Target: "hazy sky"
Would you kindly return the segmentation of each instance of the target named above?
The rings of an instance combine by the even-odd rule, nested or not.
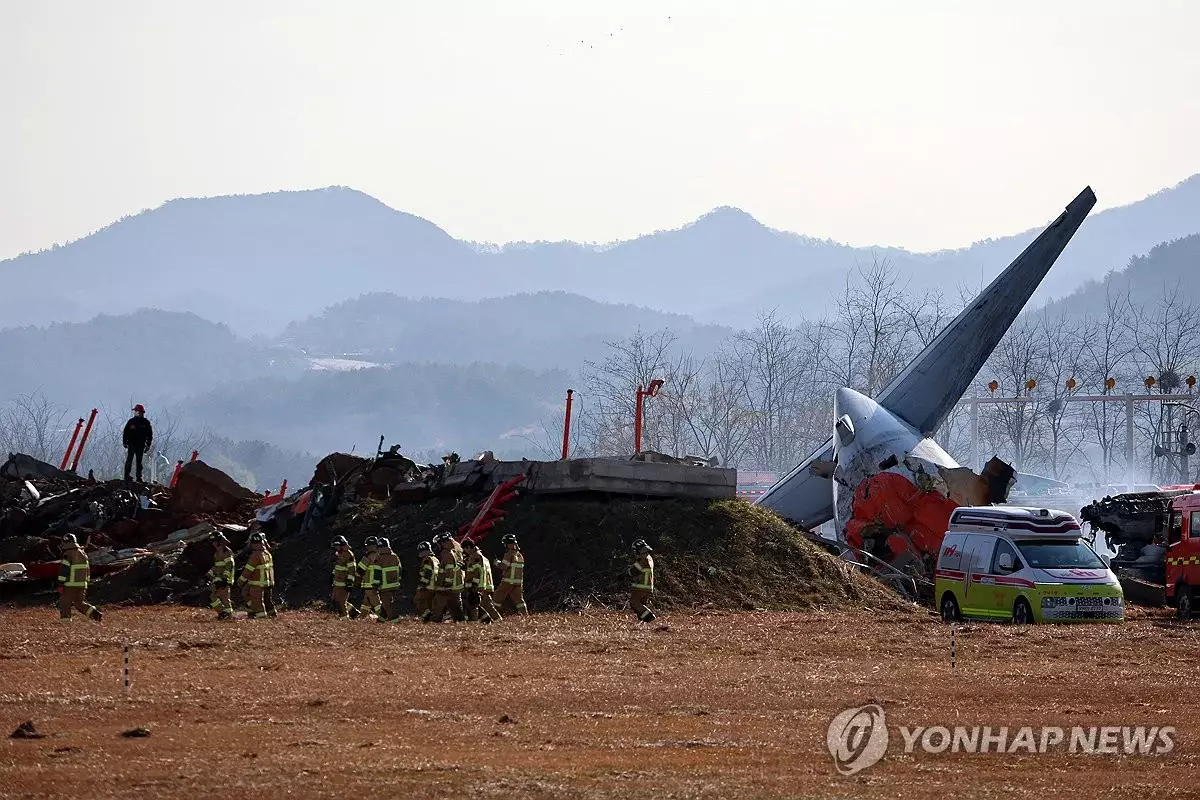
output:
[[[679,225],[718,205],[737,205],[771,226],[858,244],[884,243],[928,250],[1021,230],[1046,221],[1086,183],[1095,187],[1102,207],[1128,203],[1200,171],[1200,1],[834,0],[827,2],[580,0],[281,2],[71,2],[0,0],[0,258],[78,237],[119,217],[175,198],[347,184],[437,223],[455,236],[484,241],[566,238],[601,242]]]

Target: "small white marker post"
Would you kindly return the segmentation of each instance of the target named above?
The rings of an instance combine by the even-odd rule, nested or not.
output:
[[[956,626],[951,623],[950,630],[950,659],[952,672],[956,669]]]
[[[130,664],[130,658],[131,648],[129,644],[124,644],[123,676],[124,693],[127,699],[130,697],[131,691]]]

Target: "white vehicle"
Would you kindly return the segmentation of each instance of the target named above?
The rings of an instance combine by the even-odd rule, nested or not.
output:
[[[965,618],[1008,620],[1018,624],[1090,621],[1121,622],[1124,618],[1124,594],[1116,576],[1086,542],[1082,541],[1079,522],[1067,512],[1021,507],[960,507],[953,512],[940,549],[935,574],[935,597],[944,620],[949,621]]]

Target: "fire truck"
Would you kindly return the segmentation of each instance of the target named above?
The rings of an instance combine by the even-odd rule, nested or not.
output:
[[[1181,620],[1190,620],[1197,616],[1196,604],[1200,597],[1200,484],[1188,487],[1163,487],[1162,491],[1116,495],[1097,501],[1082,509],[1081,518],[1095,529],[1104,532],[1107,546],[1117,551],[1111,562],[1111,567],[1121,580],[1127,599],[1146,605],[1171,605]]]

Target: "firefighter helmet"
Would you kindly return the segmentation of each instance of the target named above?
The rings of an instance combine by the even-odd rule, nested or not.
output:
[[[373,536],[368,536],[364,541],[364,547],[375,547],[378,545],[378,541],[377,537]]]
[[[647,542],[643,539],[639,539],[632,543],[632,548],[634,552],[639,552],[643,551],[652,552],[653,550]]]
[[[508,544],[517,545],[517,537],[513,534],[505,534],[501,539],[501,543],[508,545]]]
[[[228,538],[226,537],[224,533],[218,531],[210,535],[210,540],[215,544],[228,544],[229,542]]]
[[[377,540],[377,546],[384,549],[391,549],[390,539],[383,537],[379,537]]]
[[[69,533],[62,536],[62,543],[67,544],[74,545],[79,543],[75,535]]]
[[[418,544],[416,548],[418,553],[423,553],[432,552],[432,546],[431,542],[427,541],[423,541]]]
[[[461,543],[462,547],[466,549],[475,549],[477,546],[476,542],[470,539],[464,539]]]

